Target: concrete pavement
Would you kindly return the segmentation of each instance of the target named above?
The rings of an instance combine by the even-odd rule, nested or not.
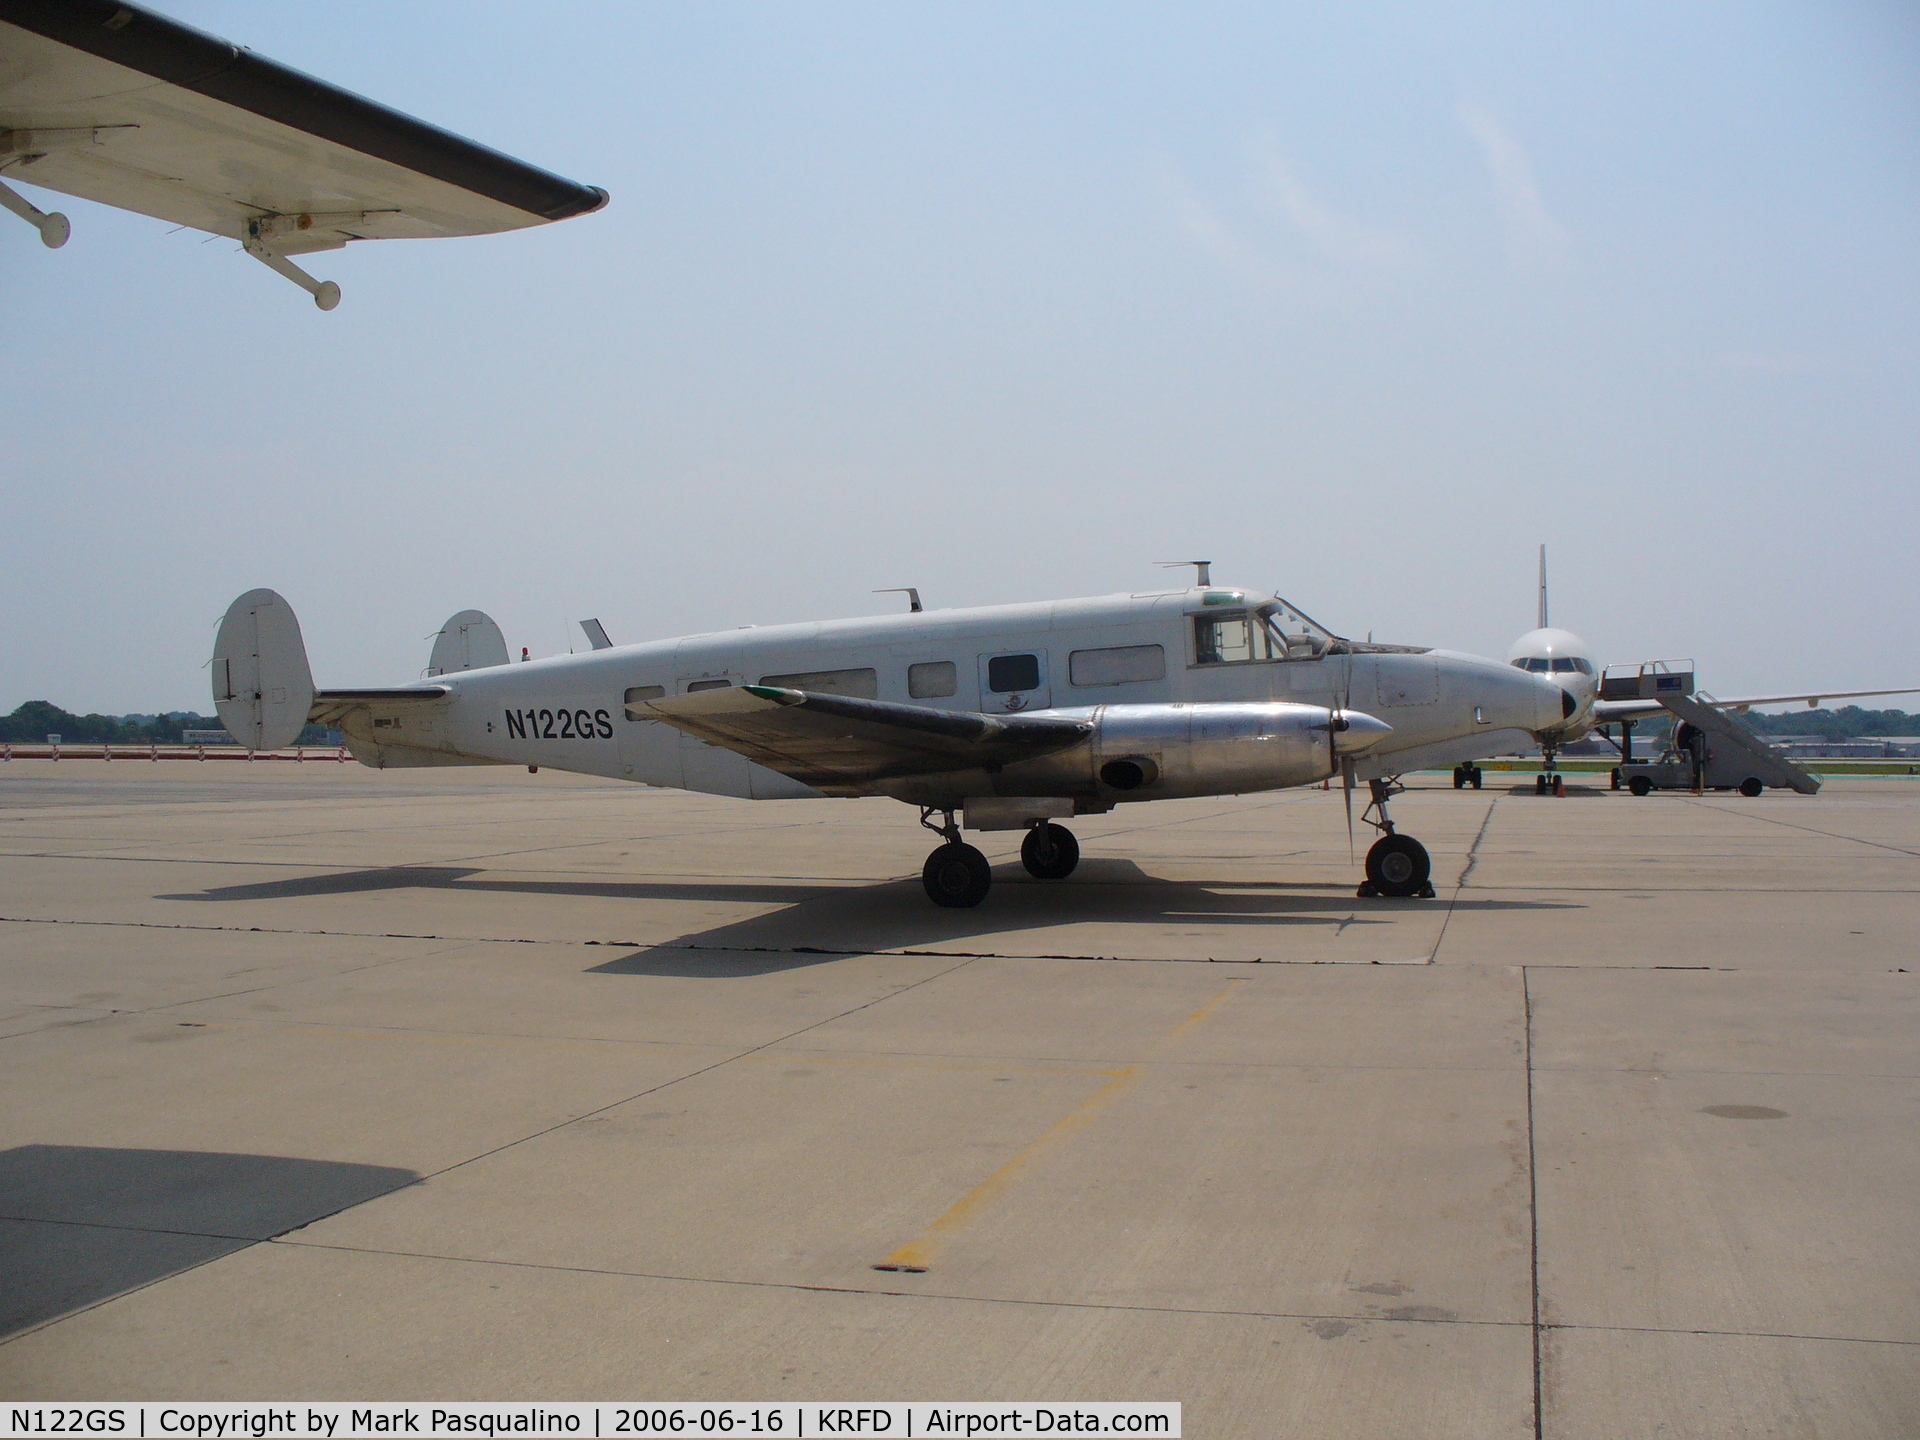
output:
[[[11,762],[0,780],[0,1393],[10,1398],[1180,1399],[1189,1436],[1882,1436],[1920,1432],[1920,1159],[1920,784],[1836,781],[1814,799],[1455,792],[1431,776],[1394,804],[1397,821],[1434,851],[1436,901],[1357,900],[1337,790],[1131,807],[1075,823],[1085,859],[1068,882],[1028,881],[1012,835],[980,836],[1000,883],[975,912],[931,907],[916,876],[930,839],[891,801],[751,804],[508,769],[375,774],[355,768]]]

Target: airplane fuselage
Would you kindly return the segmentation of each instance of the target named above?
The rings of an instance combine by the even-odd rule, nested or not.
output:
[[[451,693],[435,707],[374,705],[345,721],[350,745],[362,762],[381,767],[486,762],[535,765],[714,794],[760,799],[817,797],[824,792],[648,717],[647,701],[722,686],[764,685],[962,712],[1107,717],[1110,729],[1173,708],[1274,701],[1368,714],[1393,729],[1368,755],[1375,768],[1392,769],[1392,757],[1475,740],[1500,730],[1533,732],[1564,719],[1560,689],[1497,661],[1448,651],[1348,644],[1334,639],[1277,598],[1215,585],[1163,592],[734,629],[437,676]],[[970,794],[1074,794],[1087,789],[1070,759],[953,780]],[[1106,802],[1269,788],[1228,772],[1170,772],[1159,781]],[[923,786],[872,791],[929,804],[940,797]],[[1330,753],[1325,767],[1287,783],[1334,773]]]

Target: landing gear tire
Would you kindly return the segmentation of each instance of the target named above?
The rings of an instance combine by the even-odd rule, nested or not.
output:
[[[1622,782],[1619,769],[1616,766],[1611,773],[1611,789],[1618,792],[1622,787]]]
[[[930,899],[938,905],[949,908],[969,908],[979,905],[987,894],[991,884],[991,869],[984,855],[976,848],[960,841],[940,845],[930,854],[923,868],[923,884]]]
[[[1482,788],[1483,778],[1482,769],[1478,765],[1471,767],[1470,780],[1471,787],[1478,791]]]
[[[1469,782],[1469,771],[1467,766],[1455,766],[1453,773],[1453,787],[1457,790],[1463,789]]]
[[[1021,860],[1028,873],[1038,880],[1063,880],[1076,868],[1079,857],[1079,846],[1072,832],[1060,825],[1048,823],[1029,828],[1021,849]]]
[[[1396,833],[1382,837],[1368,852],[1365,863],[1366,884],[1361,887],[1361,893],[1400,898],[1430,898],[1434,893],[1430,884],[1431,863],[1429,854],[1423,845],[1412,837]]]
[[[1651,792],[1652,784],[1649,778],[1645,776],[1634,776],[1628,782],[1628,788],[1632,795],[1643,798]]]
[[[1748,777],[1742,781],[1738,788],[1740,793],[1747,798],[1758,798],[1765,788],[1762,781],[1756,777]]]
[[[1536,775],[1535,790],[1536,795],[1545,795],[1547,791],[1547,781],[1548,777],[1544,774]]]

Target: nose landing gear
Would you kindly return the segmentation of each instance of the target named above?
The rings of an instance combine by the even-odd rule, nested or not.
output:
[[[1417,840],[1397,832],[1388,814],[1387,803],[1390,797],[1404,790],[1404,786],[1388,780],[1374,779],[1369,781],[1371,800],[1361,819],[1381,831],[1381,838],[1369,849],[1365,862],[1366,878],[1356,892],[1358,897],[1434,898],[1435,892],[1430,880],[1431,860],[1426,848]]]

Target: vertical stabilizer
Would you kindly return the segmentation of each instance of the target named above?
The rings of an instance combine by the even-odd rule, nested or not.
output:
[[[232,738],[249,749],[274,749],[290,745],[305,727],[314,699],[313,682],[297,618],[285,600],[270,589],[257,589],[240,596],[228,609],[219,627],[211,664],[213,700],[222,723]]]
[[[507,664],[509,659],[503,634],[497,624],[483,612],[467,609],[452,616],[435,636],[426,674],[431,677]]]

